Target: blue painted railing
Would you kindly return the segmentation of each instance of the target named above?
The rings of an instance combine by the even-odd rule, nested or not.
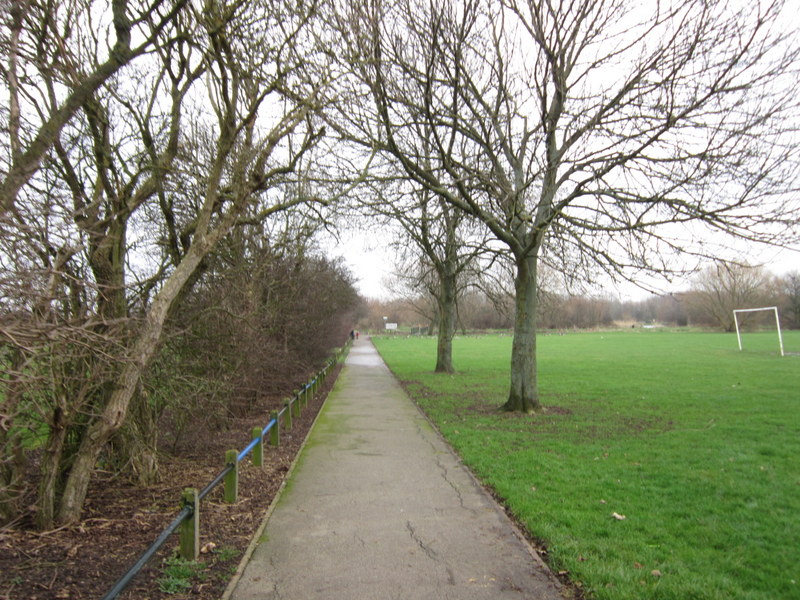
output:
[[[330,369],[343,360],[346,356],[353,342],[349,339],[346,345],[335,354],[315,376],[288,400],[281,410],[273,413],[271,419],[261,431],[260,435],[254,436],[250,443],[240,452],[236,456],[236,460],[226,465],[224,469],[204,488],[196,495],[198,503],[237,469],[239,463],[261,444],[266,436],[279,428],[281,421],[288,422],[292,414],[292,410],[299,406],[301,401],[307,403],[309,395],[313,396],[318,392]],[[121,593],[152,557],[178,528],[195,515],[195,505],[185,502],[182,509],[168,527],[164,529],[154,542],[139,558],[136,562],[101,600],[113,600]]]

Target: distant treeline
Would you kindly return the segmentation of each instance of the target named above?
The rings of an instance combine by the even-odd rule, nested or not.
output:
[[[729,331],[733,330],[733,309],[778,306],[782,328],[800,329],[800,272],[775,277],[762,268],[715,265],[703,271],[693,281],[689,290],[676,293],[652,296],[639,301],[625,301],[606,295],[591,296],[548,291],[540,292],[538,307],[538,324],[541,329],[585,329],[614,326],[626,327],[649,324],[684,327],[689,326],[707,327]],[[495,298],[479,290],[463,293],[458,302],[458,327],[463,330],[506,329],[513,327],[513,298],[509,295]],[[371,301],[369,314],[362,326],[382,330],[384,319],[409,326],[424,327],[429,334],[435,331],[435,304],[423,297],[385,301]],[[773,326],[771,313],[745,316],[745,326]]]

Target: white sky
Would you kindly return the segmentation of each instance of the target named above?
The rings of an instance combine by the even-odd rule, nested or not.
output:
[[[374,228],[357,231],[346,231],[341,234],[340,242],[323,242],[323,246],[330,257],[341,257],[357,279],[357,288],[362,295],[372,298],[388,299],[393,296],[385,282],[390,280],[395,267],[394,258],[395,251],[390,247],[391,234],[375,224]],[[752,264],[763,264],[766,269],[776,275],[783,275],[790,271],[800,271],[800,246],[788,249],[781,249],[762,246],[756,247],[744,245],[738,258]],[[647,292],[631,284],[625,284],[618,287],[609,286],[607,293],[614,297],[636,300],[650,296]],[[674,281],[670,283],[662,280],[653,279],[650,285],[665,293],[681,291],[689,287],[689,281]],[[797,13],[788,11],[788,17],[782,25],[792,28],[798,25]],[[740,2],[756,3],[761,0],[735,0],[734,7]],[[734,258],[730,255],[724,258]]]
[[[394,250],[389,247],[390,240],[390,234],[377,227],[367,231],[347,231],[343,232],[339,243],[333,242],[323,243],[330,258],[342,257],[345,263],[357,279],[357,288],[361,295],[368,298],[383,299],[390,299],[392,295],[383,281],[391,277],[394,270]]]
[[[379,299],[390,299],[392,295],[385,280],[391,279],[394,268],[394,250],[389,246],[391,234],[377,227],[368,231],[349,231],[342,233],[340,243],[330,242],[324,245],[330,258],[341,257],[357,279],[357,289],[365,297]],[[800,247],[782,249],[764,247],[756,254],[749,257],[749,263],[763,262],[766,269],[776,275],[783,275],[790,271],[800,271]],[[631,284],[625,284],[615,287],[610,285],[606,291],[608,295],[625,300],[638,300],[647,298],[650,294]],[[687,289],[690,284],[686,281],[674,281],[670,283],[655,279],[653,285],[659,290],[665,293],[681,291]]]

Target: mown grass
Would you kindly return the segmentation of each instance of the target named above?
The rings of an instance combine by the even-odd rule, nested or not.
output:
[[[636,330],[630,331],[539,336],[540,392],[546,412],[531,416],[497,412],[507,393],[511,337],[496,336],[457,338],[454,343],[455,376],[434,375],[435,340],[424,338],[383,338],[374,340],[385,360],[476,475],[499,494],[524,525],[546,544],[552,567],[564,571],[593,598],[610,600],[655,599],[800,599],[800,356],[778,357],[775,334],[752,334],[742,353],[738,351],[735,335]],[[789,332],[785,339],[787,350],[800,350],[800,332]]]

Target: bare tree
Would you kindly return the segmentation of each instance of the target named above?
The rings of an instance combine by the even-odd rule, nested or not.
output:
[[[178,263],[153,298],[114,388],[99,418],[88,427],[67,479],[59,513],[59,522],[72,522],[79,516],[93,465],[110,436],[121,426],[143,370],[157,350],[165,321],[174,302],[209,252],[253,207],[260,218],[305,201],[302,197],[271,197],[265,195],[284,175],[293,171],[307,151],[321,135],[311,122],[319,86],[325,83],[300,80],[297,73],[303,63],[298,36],[308,22],[310,14],[287,7],[287,12],[270,9],[255,21],[246,16],[248,12],[267,9],[256,2],[245,5],[207,7],[197,19],[208,36],[210,53],[207,83],[215,121],[214,151],[208,164],[209,169],[191,226],[191,242]],[[295,101],[285,102],[284,89],[291,87]],[[288,138],[297,138],[290,146]]]
[[[480,0],[418,2],[414,0],[383,1],[352,8],[341,22],[348,44],[345,56],[353,65],[373,109],[349,110],[354,138],[363,138],[399,160],[409,178],[447,199],[450,204],[482,221],[505,246],[515,262],[516,315],[507,410],[531,412],[540,408],[536,372],[536,290],[540,260],[577,274],[593,264],[613,275],[632,277],[641,270],[669,272],[676,254],[710,255],[709,231],[755,241],[774,242],[796,219],[798,201],[785,193],[796,185],[796,138],[791,134],[798,96],[796,31],[781,25],[789,8],[780,0],[735,5],[721,0],[691,0],[658,3],[650,9],[626,0],[571,1],[561,2],[503,0],[500,5]]]
[[[99,86],[81,100],[81,112],[52,139],[53,151],[35,177],[28,178],[18,198],[12,216],[4,221],[2,257],[13,267],[14,276],[3,279],[10,293],[2,309],[10,324],[1,331],[14,371],[8,380],[29,388],[20,398],[31,397],[34,384],[47,388],[44,377],[30,378],[30,373],[64,364],[62,385],[38,397],[50,398],[43,420],[48,432],[39,497],[41,526],[78,520],[91,475],[100,455],[125,422],[146,368],[159,349],[167,319],[180,297],[199,279],[209,254],[242,223],[257,222],[301,204],[320,201],[297,185],[297,174],[324,133],[315,123],[321,89],[329,83],[309,33],[317,5],[242,0],[187,9],[157,41],[147,63]],[[70,63],[76,77],[100,62],[103,46],[90,43],[80,62]],[[57,109],[61,87],[60,80],[44,78],[47,106]]]
[[[26,0],[6,0],[6,35],[2,36],[3,52],[9,65],[1,71],[9,98],[8,127],[10,152],[4,165],[3,178],[0,182],[0,215],[10,211],[20,214],[16,204],[18,194],[39,168],[64,127],[105,83],[123,67],[150,50],[162,33],[184,8],[186,1],[148,3],[117,0],[111,1],[110,14],[106,3],[65,1],[42,4]],[[37,115],[37,75],[49,80],[55,74],[58,78],[60,99],[52,112]],[[104,45],[105,60],[92,65],[82,63],[80,47],[84,45],[98,49]],[[105,28],[113,30],[114,35],[102,35]],[[134,38],[139,45],[131,45]]]
[[[704,321],[728,332],[734,331],[735,326],[733,310],[745,308],[758,308],[775,302],[775,290],[772,284],[772,276],[762,268],[722,262],[718,262],[714,265],[707,267],[697,276],[694,282],[691,302],[704,318]],[[744,323],[750,315],[744,315],[741,317]]]
[[[433,299],[435,303],[435,315],[426,315],[436,327],[438,337],[435,373],[453,373],[452,342],[457,322],[457,299],[466,282],[465,275],[486,249],[484,241],[465,213],[454,208],[442,198],[423,187],[409,188],[407,183],[402,181],[389,192],[386,185],[382,186],[381,199],[371,205],[370,210],[389,219],[401,227],[402,235],[395,244],[401,255],[402,282],[415,293]]]
[[[787,274],[781,279],[783,301],[783,313],[790,327],[796,329],[800,329],[800,272],[795,271]]]
[[[390,293],[398,302],[402,302],[411,309],[416,318],[414,325],[427,323],[427,332],[431,335],[436,334],[439,323],[439,313],[438,304],[435,294],[440,286],[436,273],[429,261],[420,251],[401,231],[391,244],[395,251],[393,272],[391,278],[385,278]]]

